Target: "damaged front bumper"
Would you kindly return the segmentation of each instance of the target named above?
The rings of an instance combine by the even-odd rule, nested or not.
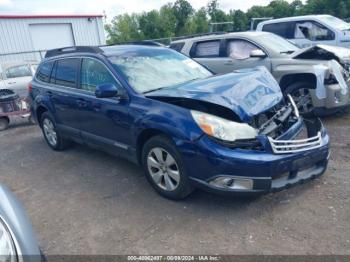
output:
[[[258,136],[258,140],[261,146],[259,150],[253,149],[230,148],[224,145],[218,143],[211,138],[204,136],[196,142],[196,153],[188,155],[185,159],[188,169],[189,177],[194,185],[208,191],[224,194],[258,194],[278,191],[302,183],[320,176],[324,173],[327,167],[329,156],[329,137],[324,127],[319,119],[306,119],[303,121],[300,117],[299,120],[290,127],[287,132],[275,139],[272,139],[266,135],[262,135]],[[304,128],[307,133],[307,138],[297,139]],[[183,154],[189,154],[192,150],[188,150]]]
[[[311,97],[315,110],[316,114],[318,112],[328,111],[334,109],[339,109],[339,108],[348,106],[350,103],[350,92],[343,92],[343,88],[338,84],[333,84],[331,85],[326,85],[324,86],[326,93],[326,97],[322,99],[318,98],[315,90],[311,91]],[[350,79],[348,79],[346,83],[350,91]]]
[[[329,72],[323,71],[324,67],[321,65],[314,67],[317,80],[317,85],[316,89],[311,91],[311,96],[312,100],[316,113],[326,110],[338,109],[342,107],[346,106],[350,104],[350,76],[347,68],[346,69],[335,60],[328,61]]]

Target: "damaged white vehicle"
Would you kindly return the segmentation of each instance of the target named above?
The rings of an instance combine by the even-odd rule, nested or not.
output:
[[[304,114],[322,114],[336,111],[349,104],[349,97],[350,77],[349,73],[350,61],[350,49],[324,45],[319,45],[301,49],[284,39],[274,34],[266,32],[240,32],[238,33],[216,34],[184,39],[172,43],[170,47],[189,56],[204,65],[216,74],[228,73],[238,69],[260,66],[265,66],[272,74],[278,82],[284,94],[291,94],[296,102],[300,111]]]

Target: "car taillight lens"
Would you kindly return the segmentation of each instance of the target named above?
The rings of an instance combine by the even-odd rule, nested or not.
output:
[[[28,92],[32,92],[32,84],[30,82],[28,85]]]

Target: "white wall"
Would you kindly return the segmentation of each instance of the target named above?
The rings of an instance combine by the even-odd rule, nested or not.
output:
[[[38,35],[39,32],[33,33],[30,28],[34,27],[38,24],[44,24],[48,26],[54,24],[67,24],[71,26],[74,45],[104,45],[106,42],[103,25],[102,17],[98,17],[90,19],[83,17],[85,18],[18,18],[14,19],[4,18],[0,18],[0,61],[29,60],[39,60],[40,57],[39,53],[35,54],[5,55],[1,54],[20,52],[33,51],[38,47],[58,48],[55,39],[64,32],[56,26],[52,26],[52,31],[47,26],[43,33],[42,39],[46,42],[39,46],[37,41],[32,39],[32,35]],[[45,38],[50,38],[51,41],[46,41]],[[63,41],[62,44],[69,43]],[[62,35],[62,38],[67,36]],[[46,53],[42,53],[43,56]]]

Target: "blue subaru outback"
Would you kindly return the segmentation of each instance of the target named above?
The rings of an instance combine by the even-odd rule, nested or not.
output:
[[[48,51],[29,87],[32,113],[36,118],[50,147],[55,150],[63,150],[74,140],[128,159],[142,166],[149,182],[161,195],[173,199],[184,198],[197,188],[220,193],[264,193],[280,190],[322,175],[326,169],[329,156],[329,136],[319,119],[302,119],[291,97],[284,98],[276,81],[264,68],[256,68],[215,76],[200,64],[177,52],[167,48],[146,43],[100,47],[71,47]]]

